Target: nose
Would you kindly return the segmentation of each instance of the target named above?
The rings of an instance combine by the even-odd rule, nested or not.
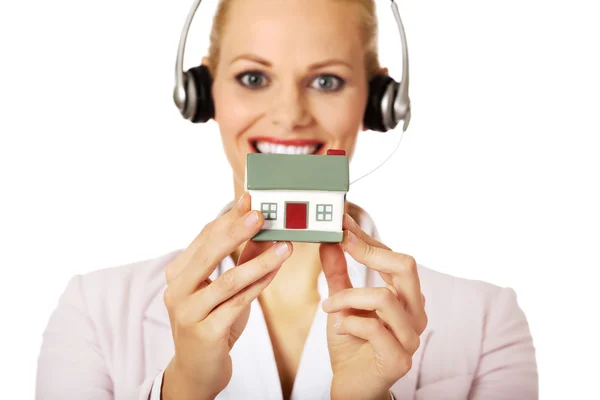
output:
[[[274,98],[270,114],[273,124],[278,126],[282,129],[288,131],[292,131],[298,128],[308,125],[312,119],[311,115],[307,107],[306,99],[303,93],[296,83],[289,83],[282,86]]]

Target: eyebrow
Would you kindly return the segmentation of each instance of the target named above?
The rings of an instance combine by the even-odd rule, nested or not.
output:
[[[309,66],[309,70],[313,70],[332,65],[342,65],[352,70],[352,65],[342,60],[338,59],[328,59],[314,63]],[[271,67],[272,65],[270,62],[256,55],[252,54],[243,54],[234,58],[231,62],[231,64],[239,60],[243,59],[251,61],[258,63],[267,67]]]

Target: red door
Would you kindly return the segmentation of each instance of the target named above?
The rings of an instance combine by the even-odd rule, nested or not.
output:
[[[285,229],[307,229],[307,203],[286,203]]]

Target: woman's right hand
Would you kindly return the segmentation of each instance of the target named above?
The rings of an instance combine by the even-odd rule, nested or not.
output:
[[[164,301],[169,314],[175,349],[175,354],[164,373],[162,395],[162,400],[212,399],[226,387],[232,376],[231,348],[245,329],[250,313],[250,305],[272,280],[282,264],[291,255],[292,245],[288,242],[259,242],[249,241],[262,227],[264,220],[262,213],[250,210],[250,195],[244,194],[232,210],[207,225],[188,247],[166,266],[167,288],[164,293]],[[221,261],[246,241],[248,241],[235,267],[230,269],[212,282],[209,277]]]

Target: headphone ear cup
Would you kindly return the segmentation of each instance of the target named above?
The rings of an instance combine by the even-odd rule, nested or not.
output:
[[[209,70],[205,65],[203,65],[189,69],[186,73],[191,84],[188,90],[195,90],[196,104],[195,110],[191,110],[193,114],[190,120],[195,123],[203,123],[213,118],[215,114],[213,98],[212,97],[212,84],[213,82],[211,74]]]
[[[388,75],[378,74],[369,81],[369,92],[363,120],[363,124],[366,129],[382,132],[386,132],[388,129],[384,121],[384,117],[383,113],[389,111],[389,105],[393,105],[398,85],[395,80]],[[385,107],[385,112],[382,102],[391,82],[395,84],[396,88],[388,100],[388,106]]]

